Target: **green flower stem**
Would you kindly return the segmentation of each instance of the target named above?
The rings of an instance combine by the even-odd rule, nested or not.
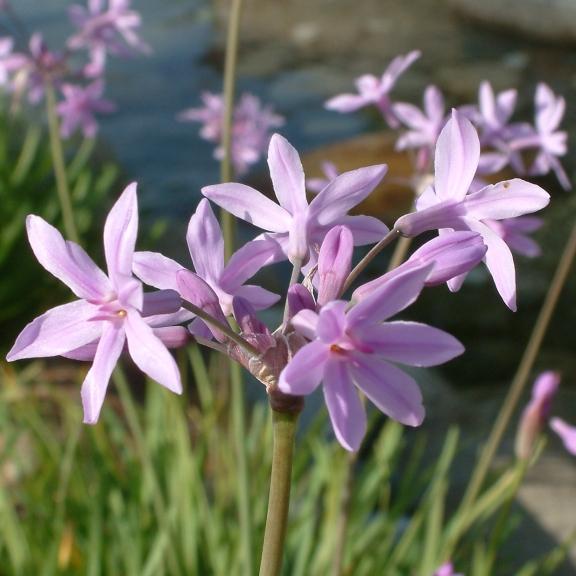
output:
[[[223,155],[221,163],[221,183],[229,182],[233,179],[232,156],[232,140],[233,118],[236,82],[236,73],[240,23],[242,8],[242,0],[231,0],[231,6],[229,16],[226,47],[224,74],[224,116],[222,130],[222,141]],[[226,261],[234,251],[235,233],[235,220],[231,214],[223,210],[221,214],[221,222],[223,231]]]
[[[281,571],[288,516],[294,448],[295,435],[298,417],[298,412],[281,412],[273,409],[273,454],[271,478],[266,524],[259,576],[278,576]]]
[[[66,170],[60,132],[59,122],[56,109],[56,98],[53,86],[47,81],[45,88],[46,111],[49,129],[50,147],[57,188],[58,196],[61,208],[64,228],[67,238],[75,242],[79,242],[79,237],[75,223],[70,191]]]
[[[474,504],[481,490],[495,455],[499,447],[506,429],[518,404],[537,356],[562,290],[576,255],[576,223],[575,223],[558,264],[545,299],[508,393],[492,429],[488,439],[483,448],[460,506],[457,514],[465,514]],[[461,534],[456,533],[450,543],[449,553],[454,549]]]

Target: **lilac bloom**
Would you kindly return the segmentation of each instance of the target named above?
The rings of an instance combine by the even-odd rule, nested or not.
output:
[[[414,302],[422,289],[432,266],[423,266],[410,269],[392,279],[369,297],[349,309],[346,302],[338,300],[330,302],[317,313],[310,310],[302,310],[291,321],[296,332],[310,341],[297,352],[280,375],[279,388],[283,393],[301,396],[308,395],[323,382],[323,391],[333,428],[338,440],[345,449],[354,451],[358,449],[366,430],[366,414],[355,387],[359,388],[379,409],[393,419],[410,426],[419,426],[424,417],[421,392],[414,379],[393,364],[397,363],[418,366],[434,366],[450,360],[463,352],[463,346],[451,335],[426,325],[412,322],[391,322],[387,320]]]
[[[576,456],[576,426],[572,426],[563,420],[557,417],[551,419],[550,425],[553,431],[559,436],[563,443],[566,450],[572,455]]]
[[[232,130],[232,161],[237,174],[242,175],[248,171],[249,167],[260,160],[270,141],[271,130],[284,125],[284,119],[273,111],[272,106],[264,106],[259,98],[251,94],[243,94],[234,110]],[[224,101],[223,96],[206,92],[201,95],[205,106],[198,108],[192,108],[184,111],[177,117],[183,121],[201,122],[202,126],[200,132],[201,138],[220,144],[222,137],[222,131],[224,115]],[[224,151],[222,146],[217,146],[214,155],[216,159],[222,159]]]
[[[83,383],[81,393],[84,410],[84,422],[92,424],[97,422],[111,374],[126,343],[129,353],[136,364],[143,372],[173,392],[181,393],[182,389],[177,365],[165,345],[143,317],[144,297],[141,283],[132,276],[132,259],[136,240],[138,223],[136,185],[130,184],[109,212],[104,229],[104,249],[108,270],[108,276],[99,268],[79,245],[65,240],[57,230],[38,216],[29,216],[27,220],[28,237],[35,255],[44,268],[68,285],[79,299],[50,310],[27,325],[18,337],[7,357],[9,361],[30,358],[73,354],[87,345],[97,342],[92,365]],[[181,301],[176,297],[176,305],[166,312],[176,312]],[[156,305],[152,312],[160,311]]]
[[[113,102],[102,98],[104,84],[102,80],[97,80],[85,87],[68,84],[64,84],[61,89],[64,99],[57,107],[57,111],[61,118],[61,136],[68,139],[77,129],[81,129],[85,138],[93,138],[98,130],[98,124],[95,117],[96,113],[111,113],[116,109]]]
[[[513,252],[531,258],[541,255],[541,247],[527,235],[538,230],[543,226],[543,219],[537,217],[525,216],[497,221],[486,220],[485,223],[502,238]]]
[[[480,139],[483,146],[492,146],[506,138],[510,130],[509,123],[514,111],[517,100],[517,91],[513,89],[506,90],[495,95],[492,87],[489,82],[485,81],[481,83],[479,90],[479,105],[476,113],[472,119],[480,129],[481,134]]]
[[[376,105],[383,115],[387,123],[393,128],[397,128],[399,124],[394,112],[389,95],[400,76],[410,67],[412,63],[420,57],[421,53],[416,50],[404,55],[394,58],[380,78],[376,76],[368,74],[358,77],[355,82],[358,94],[345,94],[339,95],[327,101],[325,105],[327,109],[343,113],[349,113],[370,105]]]
[[[514,179],[487,186],[473,193],[468,193],[480,159],[480,143],[476,131],[470,122],[454,110],[451,119],[442,131],[438,140],[435,158],[435,182],[417,199],[416,212],[401,217],[394,227],[405,236],[415,236],[427,230],[439,229],[441,235],[446,229],[469,230],[480,233],[487,248],[485,262],[494,280],[497,290],[510,310],[516,310],[516,288],[514,263],[510,249],[506,243],[486,222],[505,220],[541,210],[549,203],[549,195],[540,187],[520,179]],[[457,289],[457,283],[451,285],[451,289]]]
[[[414,252],[406,262],[382,276],[362,285],[354,291],[352,297],[353,301],[362,301],[399,274],[404,274],[405,270],[414,267],[420,267],[433,264],[425,281],[425,286],[434,286],[447,282],[452,279],[466,273],[482,261],[488,248],[484,245],[481,235],[473,232],[465,231],[459,232],[455,231],[437,237],[427,242]]]
[[[324,161],[321,166],[324,177],[306,179],[306,186],[309,191],[315,194],[320,192],[333,180],[340,174],[335,164],[331,162]]]
[[[13,53],[14,42],[12,38],[8,37],[0,38],[0,87],[10,88],[12,73],[19,68],[22,62],[21,58]]]
[[[443,95],[436,86],[429,85],[424,92],[424,112],[412,104],[404,103],[398,103],[393,106],[394,112],[399,121],[409,129],[401,135],[396,144],[397,150],[418,149],[418,155],[417,166],[419,171],[427,170],[437,140],[446,120],[445,104]]]
[[[69,16],[74,26],[78,28],[78,32],[68,40],[68,48],[75,50],[85,48],[90,51],[90,62],[84,71],[88,77],[97,77],[101,75],[104,69],[107,53],[127,57],[137,52],[146,53],[150,52],[150,47],[139,38],[137,31],[141,24],[141,16],[135,11],[130,9],[131,0],[108,0],[106,8],[104,0],[88,0],[88,7],[74,5],[70,7]]]
[[[275,193],[280,204],[275,203],[254,189],[240,183],[228,183],[204,187],[201,192],[216,204],[242,219],[271,233],[259,237],[260,241],[268,243],[271,255],[277,252],[279,247],[292,263],[305,263],[311,254],[310,247],[315,244],[319,246],[329,230],[339,224],[347,226],[352,231],[356,245],[367,244],[378,241],[387,231],[386,226],[377,219],[366,216],[347,216],[348,211],[367,197],[383,178],[387,170],[387,165],[376,165],[341,174],[308,204],[306,197],[304,172],[298,153],[282,136],[276,134],[271,138],[268,155],[268,162]]]
[[[539,375],[535,382],[533,387],[531,400],[524,410],[521,417],[517,433],[515,450],[518,458],[523,459],[530,458],[537,438],[542,431],[549,417],[552,401],[557,392],[560,381],[560,376],[558,372],[548,371]]]
[[[255,285],[244,283],[270,261],[269,245],[256,240],[246,244],[232,256],[227,264],[224,263],[224,242],[220,226],[207,199],[202,199],[190,220],[186,240],[196,274],[206,283],[215,294],[225,315],[231,315],[233,310],[233,301],[235,297],[241,297],[256,310],[268,308],[278,301],[279,296]],[[179,290],[177,274],[186,268],[159,253],[149,252],[137,252],[134,256],[133,267],[134,273],[145,283],[157,288]]]
[[[459,573],[455,573],[453,565],[451,562],[447,562],[437,569],[437,570],[434,574],[434,576],[463,576],[463,574]]]

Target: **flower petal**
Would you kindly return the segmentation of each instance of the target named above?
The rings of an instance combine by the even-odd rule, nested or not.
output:
[[[126,336],[129,353],[136,365],[148,376],[174,393],[181,394],[182,388],[179,370],[174,359],[164,344],[154,333],[152,329],[141,317],[136,311],[129,310],[125,323]]]
[[[359,246],[376,243],[384,237],[389,231],[388,227],[381,221],[374,217],[361,215],[349,216],[347,215],[340,218],[331,225],[342,225],[347,227],[352,233],[355,246]],[[325,237],[323,233],[322,238]]]
[[[338,226],[329,231],[321,246],[318,259],[318,304],[322,306],[333,300],[338,299],[343,286],[346,279],[350,272],[353,252],[353,237],[351,231],[347,228],[343,226]]]
[[[567,422],[557,417],[551,419],[550,425],[552,429],[561,439],[567,451],[576,457],[576,427],[570,426]]]
[[[167,289],[178,290],[176,279],[176,273],[185,268],[173,260],[159,253],[153,252],[135,252],[133,259],[133,273],[146,284],[159,289]]]
[[[224,268],[224,243],[221,229],[208,200],[202,198],[195,212],[190,219],[186,237],[187,243],[195,270],[200,277],[211,280],[217,281]]]
[[[283,208],[276,204],[254,189],[245,185],[236,183],[226,183],[202,188],[202,194],[216,204],[236,216],[264,230],[275,232],[288,232],[291,221],[291,215]]]
[[[520,179],[513,179],[488,186],[467,196],[464,201],[466,208],[467,215],[481,220],[486,219],[499,220],[516,217],[526,214],[535,212],[547,206],[550,200],[550,195],[539,186]]]
[[[315,341],[306,345],[299,350],[289,362],[280,375],[278,387],[284,393],[295,395],[307,395],[313,392],[318,386],[323,378],[324,368],[329,356],[328,347],[323,342]]]
[[[28,324],[19,335],[14,345],[7,356],[7,361],[13,361],[28,358],[48,357],[61,355],[98,339],[102,330],[102,323],[90,320],[97,311],[97,307],[83,300],[78,300],[51,309]]]
[[[253,306],[255,310],[263,310],[270,307],[280,300],[280,296],[265,289],[259,286],[253,285],[244,285],[237,289],[234,296],[238,296],[243,298]]]
[[[352,375],[356,384],[367,396],[376,407],[391,418],[405,425],[412,426],[420,426],[425,416],[421,392],[417,384],[413,378],[401,370],[390,364],[371,355],[356,354],[352,371]]]
[[[68,286],[77,297],[96,301],[105,299],[112,291],[110,281],[80,246],[64,239],[58,230],[38,216],[29,215],[26,220],[27,233],[33,251],[40,264],[48,271]]]
[[[81,395],[84,412],[84,424],[95,424],[98,420],[111,375],[124,346],[125,339],[124,322],[106,322],[94,357],[94,361],[83,383],[81,390]]]
[[[434,366],[444,363],[464,353],[464,347],[456,338],[444,331],[421,323],[400,321],[386,323],[362,328],[362,343],[372,348],[383,357],[394,362],[423,367]]]
[[[477,133],[470,121],[453,109],[451,118],[441,132],[437,142],[435,160],[435,187],[436,193],[441,200],[462,200],[468,192],[478,166],[480,155],[480,145]]]
[[[268,164],[275,193],[281,206],[292,214],[305,211],[308,206],[305,189],[305,176],[298,152],[285,138],[278,134],[274,134],[271,138],[268,153]]]
[[[352,381],[346,362],[333,360],[327,362],[325,370],[323,392],[334,432],[338,441],[346,450],[355,451],[359,449],[366,432],[367,422],[365,410]]]
[[[315,340],[318,321],[318,314],[312,310],[306,308],[299,311],[291,320],[291,324],[298,333],[310,340]]]
[[[347,214],[349,210],[366,198],[382,180],[388,169],[387,164],[371,166],[343,173],[330,182],[311,202],[309,210],[309,217],[314,220],[321,226],[330,224]]]
[[[342,113],[346,113],[353,112],[373,102],[367,100],[364,96],[355,94],[342,94],[329,99],[325,104],[325,109],[336,111]]]
[[[135,182],[127,186],[108,214],[104,228],[104,249],[109,275],[113,283],[117,284],[121,279],[132,275],[132,262],[138,230],[138,209],[136,192],[137,186]]]

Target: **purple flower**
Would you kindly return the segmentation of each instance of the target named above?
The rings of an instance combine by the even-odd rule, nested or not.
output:
[[[420,51],[413,51],[405,55],[394,58],[380,78],[376,76],[368,74],[358,77],[355,82],[359,94],[345,94],[339,95],[327,101],[325,105],[327,109],[343,113],[349,113],[369,105],[376,105],[383,115],[386,121],[393,129],[399,126],[389,95],[398,79],[421,54]]]
[[[268,244],[257,240],[247,243],[231,257],[228,263],[224,265],[224,243],[221,230],[208,201],[203,198],[190,220],[186,238],[193,265],[197,275],[213,290],[224,314],[231,315],[233,310],[233,301],[235,297],[241,297],[256,310],[268,308],[278,301],[279,296],[257,286],[243,284],[270,260]],[[157,288],[179,290],[177,276],[179,272],[186,269],[175,261],[158,253],[150,252],[137,252],[134,256],[133,267],[134,273],[145,283]]]
[[[104,84],[102,80],[97,80],[85,87],[68,84],[64,84],[61,89],[65,101],[58,103],[57,110],[62,119],[61,128],[61,134],[63,138],[69,138],[77,129],[81,129],[85,138],[93,138],[99,129],[95,117],[95,113],[112,113],[115,109],[114,103],[101,97],[104,90]]]
[[[570,425],[562,419],[556,417],[551,419],[550,425],[553,431],[559,436],[563,443],[566,450],[572,455],[576,456],[576,427]]]
[[[434,576],[462,576],[464,575],[460,573],[456,573],[455,574],[453,565],[451,562],[447,562],[437,569],[437,570],[434,574]]]
[[[284,119],[273,111],[272,107],[263,105],[259,98],[251,94],[243,94],[235,108],[233,116],[232,137],[232,160],[237,175],[243,175],[248,171],[249,167],[259,161],[270,141],[271,130],[284,125]],[[222,137],[224,106],[223,96],[206,92],[201,95],[205,106],[198,108],[193,108],[186,110],[179,115],[179,120],[198,122],[202,124],[200,134],[202,138],[220,144]],[[216,159],[222,159],[224,152],[222,146],[217,146],[214,155]]]
[[[492,87],[489,82],[485,81],[481,83],[479,90],[479,105],[477,110],[472,119],[479,128],[481,134],[480,139],[483,146],[493,146],[507,137],[509,130],[509,123],[515,109],[517,98],[517,90],[511,89],[495,94]]]
[[[156,331],[143,318],[145,302],[141,283],[132,276],[132,259],[136,240],[138,223],[136,185],[131,183],[120,197],[108,215],[104,229],[104,249],[108,270],[108,276],[99,268],[79,245],[65,240],[56,229],[39,217],[31,215],[27,220],[28,237],[33,250],[41,265],[70,287],[79,299],[50,310],[27,325],[18,337],[7,357],[9,361],[27,358],[54,356],[81,356],[90,357],[89,347],[97,342],[93,354],[93,363],[83,383],[81,393],[84,410],[84,422],[92,424],[97,422],[112,371],[126,343],[132,359],[143,372],[173,392],[181,393],[182,389],[177,365]],[[178,311],[181,301],[174,293],[162,307],[167,314]],[[156,314],[160,311],[157,300],[150,310]]]
[[[424,92],[424,112],[414,105],[406,103],[398,103],[393,106],[394,112],[399,121],[409,129],[401,135],[396,144],[397,150],[415,149],[419,150],[418,154],[417,165],[419,171],[427,170],[439,135],[446,121],[445,103],[442,93],[436,86],[429,85]]]
[[[487,186],[473,193],[468,193],[480,159],[480,145],[477,133],[469,121],[454,110],[451,119],[442,131],[437,143],[435,159],[435,182],[418,199],[416,204],[417,212],[400,217],[394,227],[406,236],[415,236],[427,230],[439,229],[442,234],[444,229],[469,230],[479,233],[487,247],[485,262],[494,280],[497,290],[510,310],[516,310],[516,288],[514,263],[510,249],[506,243],[486,222],[505,220],[540,210],[549,203],[549,195],[540,187],[520,179],[514,179]],[[451,289],[457,289],[462,282],[450,282]]]
[[[323,382],[323,391],[334,431],[339,442],[348,450],[358,450],[366,430],[366,414],[354,387],[359,388],[383,413],[406,425],[419,426],[424,418],[421,393],[414,379],[392,364],[398,363],[416,366],[433,366],[450,360],[463,352],[463,346],[449,334],[429,326],[412,322],[384,322],[416,300],[430,271],[431,265],[409,269],[392,279],[369,297],[349,309],[345,301],[335,300],[323,307],[318,314],[310,310],[302,310],[291,321],[296,331],[310,341],[297,352],[280,375],[279,388],[284,393],[295,395],[308,395]]]
[[[310,178],[306,179],[306,186],[309,191],[315,194],[320,192],[333,180],[340,174],[335,164],[331,162],[326,161],[322,163],[321,167],[324,174],[324,178]]]
[[[88,0],[88,7],[74,5],[70,7],[69,14],[72,24],[80,30],[68,40],[68,48],[75,50],[84,48],[90,51],[90,63],[85,69],[85,74],[89,77],[98,77],[103,73],[107,53],[128,57],[136,52],[147,53],[151,50],[138,36],[137,31],[141,24],[141,16],[135,11],[130,9],[131,0],[108,0],[108,8],[104,7],[104,0]]]
[[[292,263],[307,261],[310,255],[310,247],[315,244],[320,245],[329,230],[339,224],[347,226],[352,231],[356,245],[377,242],[387,231],[386,226],[377,219],[366,216],[347,216],[348,211],[367,197],[383,178],[387,170],[387,165],[379,165],[363,168],[340,175],[308,204],[306,197],[304,172],[298,153],[282,136],[275,134],[270,141],[268,162],[275,193],[280,204],[275,203],[256,190],[240,183],[229,183],[204,187],[201,192],[216,204],[242,219],[271,233],[260,236],[257,240],[267,243],[271,254],[277,253],[279,246]]]
[[[318,305],[321,307],[333,300],[339,298],[343,287],[350,272],[354,245],[353,236],[349,229],[344,226],[338,226],[330,230],[326,236],[319,251],[317,277],[318,275]]]
[[[532,392],[532,397],[530,402],[526,407],[521,417],[517,433],[515,450],[518,458],[525,459],[530,458],[537,438],[542,431],[549,417],[551,407],[551,403],[558,389],[560,381],[560,376],[558,372],[548,371],[539,375],[534,384]]]
[[[539,230],[543,224],[543,219],[537,217],[525,216],[497,221],[486,220],[485,223],[504,240],[512,252],[531,258],[541,255],[541,248],[528,234]]]

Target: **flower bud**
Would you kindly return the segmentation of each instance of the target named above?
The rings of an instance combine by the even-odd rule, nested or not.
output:
[[[354,242],[352,232],[344,226],[336,226],[329,231],[324,240],[320,249],[318,260],[318,305],[322,306],[333,300],[338,299],[351,269],[351,265]]]
[[[179,294],[174,290],[170,289],[166,289],[144,294],[143,301],[142,311],[141,313],[143,317],[165,314],[171,314],[177,312],[181,308],[182,300]]]

